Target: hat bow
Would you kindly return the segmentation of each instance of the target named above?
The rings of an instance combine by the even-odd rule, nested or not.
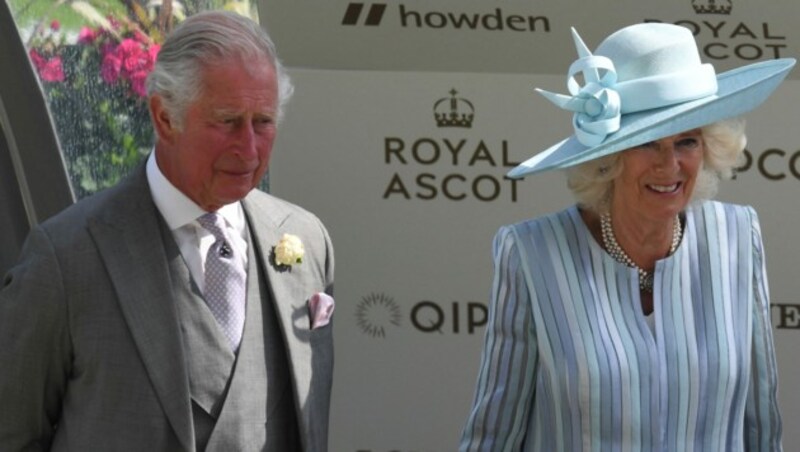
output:
[[[619,93],[614,89],[617,81],[617,73],[612,60],[606,57],[593,55],[578,34],[576,30],[572,27],[572,33],[579,58],[571,64],[568,74],[567,84],[570,95],[558,94],[536,88],[537,91],[560,108],[574,112],[573,125],[577,139],[586,146],[593,146],[602,142],[608,134],[615,132],[619,129],[621,113],[621,101]],[[585,84],[581,86],[575,76],[582,72]]]
[[[709,96],[717,92],[716,76],[712,65],[701,65],[691,38],[676,42],[673,48],[677,50],[665,59],[672,64],[655,64],[651,61],[641,66],[655,68],[638,73],[626,80],[620,80],[613,59],[602,55],[593,55],[574,28],[572,34],[579,58],[569,67],[567,86],[571,95],[564,95],[536,89],[541,94],[560,108],[574,112],[572,121],[576,139],[588,148],[603,143],[607,136],[619,130],[622,115],[676,104]],[[581,72],[585,85],[580,85],[576,77]],[[685,64],[684,68],[678,63],[696,60],[698,64]],[[693,52],[692,58],[683,59],[687,51]],[[665,66],[672,68],[665,72]]]

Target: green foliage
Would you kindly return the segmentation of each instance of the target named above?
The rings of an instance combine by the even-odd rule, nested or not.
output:
[[[225,8],[253,17],[257,16],[249,0],[195,0],[184,4],[175,0],[160,0],[144,3],[133,0],[9,0],[18,26],[28,46],[31,60],[37,71],[47,99],[76,196],[80,198],[115,184],[133,169],[153,147],[154,133],[149,119],[144,82],[147,75],[152,69],[163,38],[175,24],[189,14],[208,9]]]
[[[73,1],[68,2],[49,0],[7,0],[19,29],[29,31],[22,36],[27,39],[35,34],[41,26],[45,27],[55,19],[65,31],[76,32],[83,26],[93,25],[85,16],[72,7]],[[91,0],[91,5],[94,9],[105,12],[102,14],[118,17],[126,17],[126,6],[120,0]]]
[[[69,46],[61,49],[65,68],[66,83],[43,82],[45,89],[50,101],[50,107],[76,195],[81,197],[115,184],[121,178],[130,172],[149,151],[153,143],[153,135],[146,104],[146,99],[133,93],[122,83],[111,85],[105,82],[100,75],[101,61],[98,53],[85,46]]]
[[[67,44],[56,23],[34,36],[29,53],[42,83],[76,194],[79,198],[115,184],[133,169],[151,149],[154,137],[149,118],[144,86],[144,80],[153,67],[159,46],[135,24],[110,18],[107,27],[83,27],[75,44]]]

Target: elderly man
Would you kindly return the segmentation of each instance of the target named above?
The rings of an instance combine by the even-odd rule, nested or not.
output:
[[[266,171],[282,106],[293,90],[268,36],[256,23],[231,13],[213,12],[191,16],[167,38],[148,81],[149,105],[158,142],[145,165],[115,187],[80,202],[31,231],[17,266],[4,278],[0,298],[0,450],[147,451],[326,451],[332,369],[333,251],[326,229],[316,217],[300,208],[253,189]]]

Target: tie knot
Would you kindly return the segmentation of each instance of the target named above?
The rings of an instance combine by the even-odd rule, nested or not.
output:
[[[224,219],[215,212],[209,212],[197,218],[198,223],[212,234],[215,239],[215,243],[212,248],[222,257],[227,258],[232,255],[232,249],[223,230],[225,228]]]
[[[225,235],[222,229],[225,227],[223,218],[215,212],[209,212],[197,218],[198,223],[205,229],[209,231],[217,240],[225,240]]]

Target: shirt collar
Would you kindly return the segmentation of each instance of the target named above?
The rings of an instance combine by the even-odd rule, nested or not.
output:
[[[193,222],[206,212],[178,189],[166,178],[158,166],[155,156],[155,151],[152,151],[146,164],[146,173],[152,197],[156,206],[170,229],[175,230]],[[227,221],[227,223],[241,234],[245,232],[245,220],[241,203],[238,201],[221,207],[217,212]]]

